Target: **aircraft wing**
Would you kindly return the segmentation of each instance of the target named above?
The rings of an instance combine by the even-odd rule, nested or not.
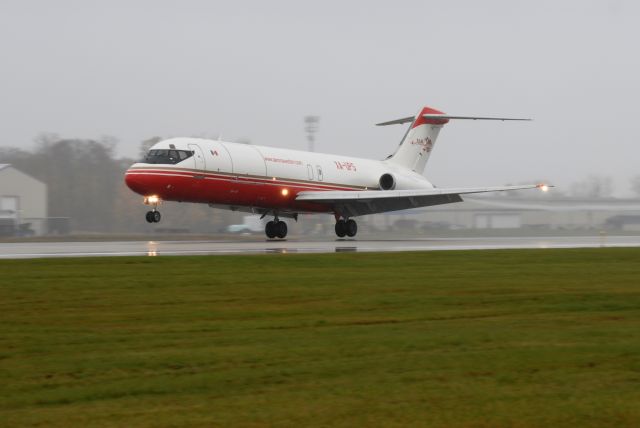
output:
[[[492,187],[464,188],[441,188],[406,190],[376,190],[354,191],[304,191],[297,194],[296,201],[302,201],[332,205],[336,211],[351,216],[357,216],[436,205],[459,202],[464,201],[460,195],[537,188],[546,189],[547,185],[533,184],[527,185]]]

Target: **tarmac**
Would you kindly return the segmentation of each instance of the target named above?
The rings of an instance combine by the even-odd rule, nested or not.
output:
[[[494,237],[397,239],[342,239],[315,241],[298,238],[283,240],[256,239],[249,241],[220,240],[192,241],[103,241],[81,242],[38,242],[0,243],[0,259],[9,259],[66,257],[148,256],[250,254],[265,254],[363,252],[390,252],[413,251],[510,249],[536,248],[540,249],[563,248],[630,247],[640,247],[640,236],[602,236],[554,237]]]

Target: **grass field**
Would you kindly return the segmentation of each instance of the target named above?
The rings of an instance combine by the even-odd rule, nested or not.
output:
[[[589,249],[359,254],[57,259],[0,261],[0,426],[84,427],[137,426],[170,427],[193,426],[388,426],[475,427],[640,426],[640,249]]]

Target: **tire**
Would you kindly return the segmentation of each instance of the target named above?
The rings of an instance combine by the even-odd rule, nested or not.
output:
[[[346,222],[345,226],[346,230],[346,235],[350,237],[354,237],[357,233],[358,228],[357,224],[354,220],[350,219]]]
[[[145,218],[148,223],[153,223],[154,221],[154,216],[152,211],[148,211],[146,214]]]
[[[153,222],[156,223],[160,222],[161,218],[161,215],[159,211],[152,211],[153,217]]]
[[[282,239],[286,237],[287,236],[288,228],[286,223],[282,221],[280,221],[276,224],[277,226],[277,237]]]
[[[270,239],[276,238],[275,223],[274,221],[268,221],[265,227],[265,232],[266,236]]]
[[[346,222],[343,220],[338,220],[336,223],[335,227],[335,231],[336,235],[340,238],[343,238],[346,234],[347,230],[346,229]]]

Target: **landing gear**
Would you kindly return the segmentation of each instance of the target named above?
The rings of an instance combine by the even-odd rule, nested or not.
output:
[[[150,195],[144,197],[143,203],[154,208],[146,213],[145,218],[148,223],[158,223],[161,219],[161,215],[157,208],[160,204],[162,202],[159,196],[155,195]]]
[[[352,219],[350,219],[346,221],[346,232],[347,236],[352,237],[354,237],[357,233],[357,229],[358,231],[357,223]]]
[[[266,235],[269,239],[278,238],[282,239],[287,236],[288,228],[285,222],[281,221],[276,218],[274,221],[270,221],[266,223],[265,230]]]
[[[357,227],[357,223],[352,219],[346,220],[340,219],[336,221],[335,228],[335,232],[338,237],[342,238],[346,236],[350,237],[354,237],[357,233],[358,228]]]
[[[150,223],[156,223],[160,222],[161,218],[161,216],[160,212],[156,210],[152,210],[147,212],[145,217],[147,222]]]
[[[266,223],[265,230],[266,236],[270,239],[272,239],[276,237],[275,223],[274,221],[270,221]]]

